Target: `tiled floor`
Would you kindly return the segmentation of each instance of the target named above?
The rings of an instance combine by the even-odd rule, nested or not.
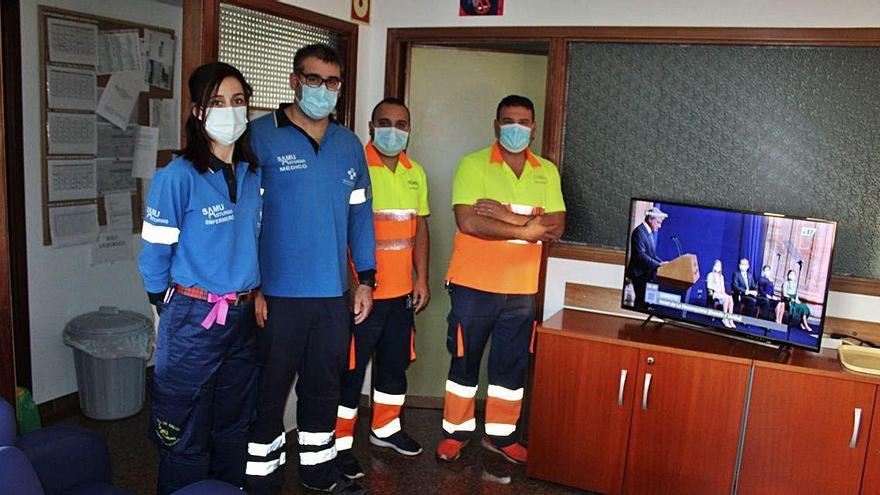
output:
[[[421,455],[414,458],[406,458],[389,451],[371,446],[367,440],[370,410],[362,408],[356,436],[355,453],[368,475],[360,481],[370,494],[431,494],[438,493],[446,495],[471,494],[544,494],[587,493],[525,477],[524,467],[513,465],[480,447],[477,435],[458,460],[450,465],[435,459],[433,449],[441,437],[440,429],[441,411],[429,409],[409,409],[405,411],[404,423],[408,433],[421,442],[425,450]],[[148,415],[146,410],[131,418],[110,422],[96,421],[81,417],[73,418],[63,423],[79,425],[99,432],[108,442],[111,454],[114,485],[137,494],[152,494],[155,490],[158,458],[155,447],[147,438]],[[300,487],[294,465],[289,465],[285,494],[315,493]],[[288,443],[288,458],[296,459],[295,446]]]

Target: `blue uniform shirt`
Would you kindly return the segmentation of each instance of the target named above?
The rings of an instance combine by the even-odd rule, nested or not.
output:
[[[262,200],[260,196],[261,170],[249,171],[247,163],[239,163],[236,167],[234,188],[226,182],[224,175],[213,163],[210,170],[200,174],[189,161],[182,157],[174,160],[155,174],[148,195],[142,231],[142,249],[139,259],[139,267],[147,293],[165,292],[171,282],[187,287],[197,287],[218,295],[259,287],[258,246]],[[238,198],[230,198],[231,192]]]
[[[283,104],[277,111],[253,121],[251,133],[252,147],[263,169],[264,211],[260,251],[262,290],[267,295],[279,297],[338,297],[348,289],[348,247],[357,272],[375,269],[375,244],[369,174],[362,145],[351,131],[331,121],[321,142],[316,142],[288,119]]]

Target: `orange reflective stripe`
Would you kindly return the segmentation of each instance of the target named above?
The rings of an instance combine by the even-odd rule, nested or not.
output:
[[[464,398],[447,391],[445,395],[443,418],[450,423],[458,425],[470,420],[474,418],[475,401],[474,397],[468,398]]]
[[[449,282],[493,293],[508,294],[533,294],[537,292],[540,267],[542,245],[533,243],[490,240],[485,240],[457,231],[455,235],[454,248],[446,278]]]
[[[402,406],[382,404],[374,402],[373,405],[373,411],[371,428],[375,430],[385,426],[399,417],[401,408]]]
[[[537,322],[536,319],[533,323],[533,324],[530,342],[529,351],[532,354],[534,354],[535,345],[536,337]]]
[[[336,424],[336,437],[338,438],[350,436],[353,436],[357,419],[357,417],[350,419],[346,419],[337,417]]]
[[[463,331],[460,322],[457,327],[457,344],[456,357],[464,357],[464,352]]]
[[[522,401],[509,401],[494,397],[488,397],[486,404],[486,423],[496,423],[512,425],[516,424],[520,415]]]
[[[416,231],[416,220],[414,216],[410,219],[402,221],[396,220],[385,220],[377,219],[374,215],[374,222],[375,236],[376,240],[384,240],[409,239],[414,238]]]
[[[415,327],[411,328],[410,345],[410,361],[412,361],[416,360],[415,341],[415,335],[414,328]]]
[[[349,365],[348,369],[353,371],[356,367],[356,355],[355,336],[352,334],[350,341],[349,358]]]

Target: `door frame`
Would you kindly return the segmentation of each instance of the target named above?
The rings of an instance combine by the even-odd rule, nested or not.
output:
[[[24,199],[24,171],[22,134],[20,4],[18,0],[4,0],[0,6],[0,44],[3,48],[0,63],[0,136],[2,142],[0,157],[0,396],[15,405],[15,386],[20,385],[27,388],[32,388],[28,295],[26,222]]]

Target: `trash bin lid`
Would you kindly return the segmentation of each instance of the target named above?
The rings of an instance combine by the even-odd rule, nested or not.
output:
[[[143,332],[152,333],[152,323],[150,319],[137,312],[123,310],[110,306],[101,306],[98,311],[88,313],[77,316],[68,323],[64,330],[65,336],[76,337],[86,337],[91,338],[112,337]]]

